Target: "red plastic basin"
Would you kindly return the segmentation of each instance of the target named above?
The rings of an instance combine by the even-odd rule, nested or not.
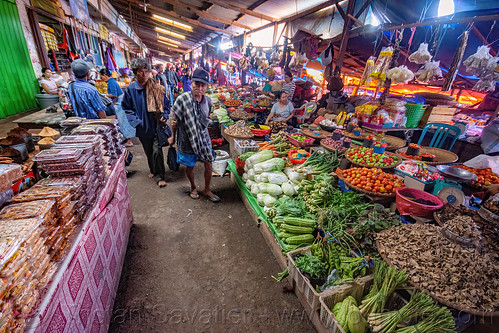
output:
[[[396,188],[396,205],[398,210],[401,215],[409,215],[426,218],[430,217],[435,210],[442,208],[444,204],[440,198],[436,196],[418,189],[403,187],[405,188]],[[428,200],[436,205],[427,205],[413,201],[418,199]],[[415,199],[410,199],[406,197],[407,195],[411,195]]]

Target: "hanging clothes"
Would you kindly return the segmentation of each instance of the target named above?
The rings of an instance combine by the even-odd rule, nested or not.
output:
[[[110,49],[108,47],[106,52],[107,54],[107,59],[106,68],[111,72],[116,70],[117,66],[115,61],[113,57]]]

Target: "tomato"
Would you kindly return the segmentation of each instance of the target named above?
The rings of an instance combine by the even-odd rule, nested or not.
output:
[[[393,186],[389,184],[385,186],[385,187],[387,191],[391,191],[393,188]]]
[[[360,177],[361,182],[362,181],[366,181],[366,179],[367,179],[365,175],[364,175]]]
[[[372,191],[372,187],[369,185],[367,185],[363,188],[367,191]]]

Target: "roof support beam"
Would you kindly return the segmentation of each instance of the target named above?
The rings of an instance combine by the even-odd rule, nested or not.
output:
[[[233,25],[244,29],[251,30],[252,28],[234,21],[232,21],[217,17],[204,11],[202,11],[194,7],[187,5],[183,3],[178,0],[162,0],[165,2],[182,9],[187,10],[201,17],[225,24],[230,25],[228,26]]]
[[[218,0],[207,0],[208,2],[221,7],[238,11],[242,14],[251,16],[259,18],[268,21],[273,22],[277,21],[277,19],[267,15],[253,11],[254,10],[244,8],[236,5],[229,2]]]
[[[336,66],[339,67],[340,71],[343,64],[343,62],[349,38],[351,28],[352,24],[352,19],[349,17],[353,14],[355,5],[355,0],[349,0],[348,2],[347,13],[347,19],[344,23],[342,38],[338,55],[336,62]]]
[[[207,29],[225,34],[232,36],[236,36],[237,34],[233,32],[228,31],[224,29],[222,29],[205,24],[193,19],[185,17],[176,13],[175,11],[171,11],[152,5],[148,5],[149,9],[154,11],[160,14],[171,16],[182,20],[193,25]],[[130,2],[136,5],[142,4],[143,3],[138,0],[127,0]]]
[[[247,9],[251,10],[255,10],[258,7],[262,5],[268,1],[269,0],[257,0],[257,1],[250,5]],[[238,15],[234,21],[238,21],[247,15],[242,13]]]

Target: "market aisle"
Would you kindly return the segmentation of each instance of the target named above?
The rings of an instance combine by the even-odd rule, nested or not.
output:
[[[233,189],[229,177],[214,178],[214,190],[224,201],[220,204],[214,204],[203,198],[196,201],[187,197],[188,183],[184,176],[169,183],[167,189],[159,189],[147,176],[146,160],[140,146],[132,147],[134,159],[131,169],[138,171],[129,181],[129,189],[131,198],[134,220],[109,332],[316,332],[294,293],[282,293],[283,284],[276,283],[271,277],[281,270],[238,195]],[[177,176],[173,173],[169,173],[169,182]],[[201,176],[197,182],[201,184]]]

